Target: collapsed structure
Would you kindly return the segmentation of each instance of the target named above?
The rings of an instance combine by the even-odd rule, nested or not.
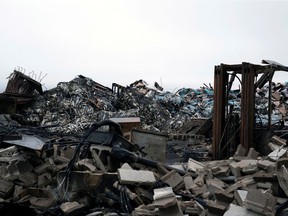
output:
[[[215,82],[213,87],[209,84],[198,89],[184,88],[174,93],[164,92],[162,87],[156,82],[151,88],[143,80],[139,80],[126,87],[113,83],[111,89],[100,84],[87,77],[80,75],[69,82],[61,82],[53,89],[43,92],[38,82],[17,71],[12,74],[5,91],[0,97],[1,110],[0,121],[0,215],[13,215],[16,210],[33,215],[175,215],[285,215],[288,204],[287,171],[286,110],[288,94],[288,83],[272,83],[271,70],[279,69],[279,65],[269,62],[266,75],[262,79],[262,84],[257,85],[256,94],[250,92],[250,97],[255,96],[255,105],[257,109],[257,117],[253,121],[255,125],[276,123],[265,137],[266,142],[262,147],[241,145],[240,136],[234,136],[242,120],[243,90],[231,90],[231,82],[226,82],[227,75],[218,75],[218,71],[231,70],[223,66],[215,69]],[[215,148],[224,148],[226,152],[215,161]],[[17,100],[29,91],[30,101]],[[221,119],[215,117],[215,103],[217,112],[225,113]],[[233,104],[233,119],[226,109]],[[227,96],[216,99],[225,90]],[[13,89],[14,95],[7,94],[7,89]],[[217,128],[220,121],[225,127]],[[266,78],[269,82],[268,86],[263,83]],[[215,140],[215,131],[218,133]]]

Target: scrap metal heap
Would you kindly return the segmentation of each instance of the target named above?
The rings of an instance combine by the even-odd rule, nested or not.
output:
[[[84,215],[88,216],[101,215],[131,215],[135,216],[160,215],[164,216],[199,215],[269,215],[287,215],[288,197],[288,174],[287,139],[285,134],[270,136],[268,142],[269,154],[263,155],[254,148],[246,148],[238,143],[231,157],[220,160],[211,160],[211,137],[214,88],[206,85],[198,89],[183,88],[175,93],[165,92],[157,82],[152,89],[141,79],[126,87],[113,83],[112,89],[105,87],[89,78],[80,75],[69,82],[60,82],[57,87],[33,97],[33,101],[24,107],[17,107],[13,113],[0,115],[0,215],[17,215],[21,214],[38,215]],[[265,119],[282,123],[281,130],[286,131],[287,124],[286,111],[288,95],[288,83],[258,87],[255,101],[258,111],[257,124],[265,124]],[[241,113],[241,90],[231,90],[228,97],[234,111]],[[270,103],[266,93],[268,89],[273,96],[273,115],[268,118],[266,103]]]

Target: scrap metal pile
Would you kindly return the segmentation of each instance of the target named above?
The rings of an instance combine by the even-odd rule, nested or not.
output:
[[[60,82],[55,88],[36,95],[33,102],[28,104],[11,115],[5,114],[0,115],[0,215],[17,215],[26,213],[30,215],[84,215],[88,216],[101,215],[131,215],[135,216],[158,215],[164,216],[199,215],[266,215],[287,215],[288,197],[288,176],[287,141],[283,137],[273,136],[269,145],[271,153],[267,155],[260,155],[254,148],[246,149],[239,145],[233,157],[225,160],[196,160],[195,154],[208,156],[210,143],[206,143],[213,107],[213,87],[207,86],[198,89],[182,88],[175,93],[163,92],[161,86],[155,84],[155,88],[149,88],[143,80],[139,80],[126,87],[115,84],[112,90],[81,75],[69,82]],[[288,84],[278,84],[273,87],[273,109],[275,122],[281,122],[285,127]],[[257,106],[258,123],[264,124],[267,113],[266,87],[257,90],[256,102]],[[127,137],[120,124],[112,120],[125,117],[140,117],[140,131],[133,132]],[[166,154],[166,144],[177,155],[188,158],[180,163],[168,163],[164,160],[156,160]],[[240,91],[233,91],[228,102],[233,104],[235,109],[240,109]],[[189,123],[201,117],[206,121],[202,128]],[[146,146],[140,145],[139,137],[150,141]],[[194,149],[190,154],[183,154],[183,144],[187,150]],[[143,131],[152,137],[145,136]],[[158,147],[153,149],[154,143]]]
[[[69,82],[60,82],[56,88],[47,91],[35,98],[35,102],[31,104],[20,113],[23,124],[42,126],[52,126],[49,131],[54,132],[69,134],[69,133],[82,132],[94,122],[97,122],[114,117],[137,116],[141,118],[142,127],[155,131],[168,132],[176,131],[192,118],[201,117],[211,117],[213,101],[213,93],[212,89],[202,88],[197,90],[191,89],[181,89],[173,94],[169,92],[161,92],[156,89],[148,88],[144,81],[140,80],[124,88],[125,90],[117,94],[110,89],[95,82],[91,79],[83,76],[79,76]]]
[[[51,126],[49,130],[53,132],[69,134],[73,133],[82,132],[94,122],[97,122],[114,117],[139,116],[141,119],[142,128],[168,133],[177,133],[177,131],[192,119],[203,117],[211,118],[213,110],[213,87],[206,85],[198,89],[183,88],[174,93],[168,92],[162,92],[155,88],[149,88],[143,80],[136,81],[117,93],[95,82],[91,79],[80,75],[69,82],[60,82],[56,88],[47,91],[36,97],[34,102],[24,109],[19,114],[19,120],[23,124],[42,126]],[[273,104],[272,121],[275,125],[282,121],[286,126],[286,111],[288,104],[288,83],[281,84],[274,85],[272,90]],[[268,114],[268,86],[262,88],[257,90],[256,97],[256,123],[263,125],[267,124]],[[229,104],[234,106],[234,108],[240,115],[240,90],[230,91]]]

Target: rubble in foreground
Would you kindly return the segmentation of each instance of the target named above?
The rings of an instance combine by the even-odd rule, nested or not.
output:
[[[213,88],[207,87],[199,90],[183,89],[174,94],[168,92],[164,93],[156,89],[147,88],[144,82],[140,80],[127,87],[117,86],[119,90],[112,90],[99,84],[88,78],[81,76],[67,83],[59,83],[56,88],[36,96],[34,102],[26,106],[16,115],[1,115],[0,135],[1,139],[0,158],[0,211],[1,215],[13,215],[26,212],[30,215],[171,215],[282,215],[287,214],[288,199],[287,176],[287,139],[274,135],[269,145],[271,153],[267,155],[261,155],[254,149],[244,149],[240,144],[234,156],[225,160],[209,161],[209,131],[211,127],[209,121],[213,104]],[[274,118],[280,118],[284,127],[286,118],[285,85],[277,85],[274,89]],[[117,120],[132,117],[141,119],[129,128],[122,127],[128,122],[117,122]],[[265,102],[265,88],[258,90],[258,101]],[[189,124],[199,117],[206,118],[200,129],[197,124]],[[230,99],[237,109],[238,95],[235,91]],[[168,160],[166,151],[170,149],[174,158],[187,160]],[[258,116],[263,115],[261,123],[265,122],[265,105]],[[153,139],[159,152],[153,155]]]

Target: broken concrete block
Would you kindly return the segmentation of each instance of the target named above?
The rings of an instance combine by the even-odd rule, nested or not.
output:
[[[234,154],[233,159],[238,161],[244,158],[245,158],[246,152],[246,150],[240,143],[237,147],[236,152]]]
[[[97,169],[92,163],[89,159],[85,158],[86,159],[83,159],[77,162],[76,165],[78,169],[78,170],[83,171],[88,171],[95,172]]]
[[[214,171],[212,170],[213,175],[216,177],[224,176],[228,176],[229,174],[230,168],[229,170],[229,165],[225,165],[227,166],[220,166],[218,170],[216,171]]]
[[[31,203],[31,207],[36,208],[47,209],[56,204],[58,200],[56,196],[55,195],[54,190],[50,189],[29,188],[28,188],[26,193],[30,196],[29,197],[25,199],[25,197],[23,197],[23,198]],[[21,202],[22,198],[21,200],[18,202]]]
[[[183,185],[184,187],[183,177],[178,173],[174,170],[171,171],[162,177],[161,180],[166,183],[171,187],[172,187],[174,191],[176,191],[182,188]]]
[[[229,165],[231,171],[233,175],[237,178],[241,176],[241,167],[238,166],[236,162],[232,163]]]
[[[258,171],[258,167],[257,164],[252,164],[254,165],[249,165],[243,168],[242,167],[242,172],[246,175],[252,174],[257,172]]]
[[[234,198],[233,194],[229,193],[225,192],[227,191],[221,190],[217,190],[219,191],[215,191],[215,195],[217,202],[217,204],[219,204],[226,207],[227,209],[229,206],[229,204],[233,202]]]
[[[209,197],[210,195],[210,191],[208,195],[207,193],[208,191],[207,185],[205,183],[204,185],[200,187],[195,184],[195,186],[192,186],[192,193],[196,195],[196,196],[201,195],[207,194]]]
[[[205,170],[212,170],[210,171],[214,174],[212,175],[216,177],[224,176],[228,176],[229,174],[229,164],[232,162],[229,160],[221,160],[219,161],[209,161],[205,163]]]
[[[75,146],[66,146],[65,148],[60,151],[60,155],[58,156],[66,158],[70,160],[72,159],[75,152]],[[57,153],[53,156],[55,157],[55,155],[59,155]]]
[[[248,191],[244,190],[235,190],[234,195],[234,197],[237,202],[240,206],[242,206],[244,201],[245,200],[248,193]]]
[[[67,202],[63,203],[60,205],[60,209],[65,216],[74,216],[79,215],[85,206],[84,204],[79,204],[78,202],[74,201],[72,202]]]
[[[231,163],[230,165],[230,169],[233,175],[238,178],[239,177],[241,176],[241,172],[243,172],[243,168],[247,174],[253,173],[257,171],[257,160],[251,159],[244,159],[240,161],[235,163]]]
[[[52,177],[50,173],[45,173],[43,174],[38,176],[38,183],[37,181],[38,187],[43,187],[51,183],[52,181]]]
[[[257,158],[259,154],[259,152],[257,152],[254,148],[250,148],[246,157],[248,159],[257,159]]]
[[[212,214],[213,215],[219,215],[219,216],[224,214],[226,210],[226,207],[223,205],[219,204],[216,202],[214,202],[210,200],[211,201],[207,202],[208,215]]]
[[[3,179],[0,178],[0,197],[4,198],[8,198],[6,197],[9,196],[12,191],[14,186],[13,182],[7,181]]]
[[[17,161],[15,160],[13,161],[12,161],[6,166],[6,170],[8,171],[10,177],[13,176],[19,176],[20,174],[20,172],[17,166],[16,167],[16,163]]]
[[[159,215],[169,215],[173,216],[175,215],[179,216],[183,216],[182,210],[178,204],[176,197],[171,187],[164,187],[166,188],[162,188],[154,189],[154,193],[153,198],[154,200],[153,205],[158,208],[159,208]]]
[[[272,142],[280,146],[285,146],[287,144],[287,140],[279,137],[277,135],[273,135],[271,139]]]
[[[194,216],[199,216],[201,213],[199,209],[200,208],[194,207],[186,207],[184,213],[185,211],[185,215],[188,215],[191,216],[189,215]]]
[[[257,164],[257,160],[251,159],[247,159],[243,160],[239,161],[241,162],[237,162],[238,167],[240,167],[242,169],[248,166],[258,165]]]
[[[146,170],[132,170],[119,168],[117,172],[119,177],[120,182],[121,184],[136,185],[153,185],[156,181],[155,177],[153,172]]]
[[[21,160],[18,160],[15,165],[16,165],[18,169],[20,172],[20,174],[24,174],[23,173],[32,171],[33,169],[34,168],[28,160],[23,160],[25,161]]]
[[[154,205],[157,207],[161,206],[159,207],[165,208],[170,206],[176,204],[177,201],[174,193],[172,187],[167,187],[163,188],[158,188],[153,190],[154,192],[153,199],[155,200],[153,201],[160,200],[162,201],[155,203],[154,201]],[[165,199],[168,198],[170,199]]]
[[[224,190],[229,193],[230,193],[238,189],[239,188],[245,187],[255,183],[254,179],[251,177],[247,177],[243,179],[239,181],[238,181],[235,183],[231,185],[226,189]]]
[[[142,201],[143,199],[143,202],[151,203],[153,200],[153,193],[152,191],[145,188],[141,186],[139,186],[135,188],[135,193],[139,196]]]
[[[274,162],[267,160],[258,160],[257,164],[259,168],[263,169],[263,170],[267,171],[271,169],[275,169],[276,167],[275,162]]]
[[[17,146],[12,146],[2,149],[0,149],[0,156],[12,156],[12,154],[18,150]]]
[[[96,164],[96,166],[104,172],[107,172],[108,170],[108,163],[109,161],[107,155],[109,155],[111,151],[111,147],[105,146],[94,145],[90,147],[94,163]],[[105,161],[106,163],[100,159],[104,159],[103,158],[107,159]]]
[[[225,212],[223,216],[261,216],[263,215],[249,210],[241,206],[236,205],[232,203],[229,206],[228,210]]]
[[[265,192],[264,192],[261,190],[248,190],[248,193],[245,200],[244,201],[243,206],[255,212],[256,212],[270,216],[271,216],[275,215],[276,211],[276,208],[277,200],[272,194]]]
[[[194,180],[194,183],[198,186],[200,187],[204,185],[204,175],[203,174],[199,174]]]
[[[22,186],[15,185],[13,195],[13,199],[16,201],[18,201],[24,197],[28,196],[28,192],[27,188],[23,188]]]
[[[214,194],[216,191],[220,190],[224,190],[225,187],[226,189],[226,184],[222,181],[216,178],[212,178],[214,179],[206,179],[206,184],[210,193]]]
[[[282,148],[281,149],[277,149],[270,153],[268,156],[271,160],[276,161],[280,158],[284,156],[285,154],[286,156],[287,150]]]
[[[121,167],[121,169],[126,169],[133,170],[133,169],[128,163],[124,163]]]
[[[49,160],[46,161],[46,162],[36,167],[35,167],[33,171],[38,175],[39,175],[46,172],[46,171],[54,165],[53,161]]]
[[[205,165],[191,158],[189,158],[187,165],[189,171],[191,171],[195,172],[201,170],[203,170],[204,166]]]
[[[47,209],[56,204],[57,200],[56,198],[52,197],[44,198],[32,197],[29,199],[29,203],[30,202],[32,207],[37,208]]]
[[[132,215],[133,216],[153,216],[157,213],[156,212],[158,209],[153,206],[152,208],[150,204],[150,206],[148,205],[141,205],[139,206],[133,210]]]
[[[187,175],[183,177],[183,180],[185,185],[185,189],[187,190],[191,189],[194,182],[192,177],[188,175]]]
[[[93,173],[86,171],[74,171],[69,174],[69,179],[65,178],[66,171],[62,171],[58,173],[57,174],[57,178],[58,188],[61,188],[65,186],[65,181],[68,181],[69,185],[68,190],[71,192],[76,192],[85,190],[90,191],[92,187],[93,188],[97,188],[101,183],[105,181],[105,185],[110,185],[108,184],[112,183],[111,186],[118,178],[116,173],[101,173],[99,172]],[[102,187],[97,189],[101,190],[103,190],[106,188],[104,187]]]
[[[38,178],[36,174],[32,172],[27,172],[19,176],[19,179],[22,183],[23,181],[23,186],[30,187],[34,185],[38,180]]]
[[[258,182],[257,184],[257,188],[267,190],[268,189],[272,189],[272,183],[268,182]]]
[[[165,174],[169,173],[169,171],[164,165],[159,163],[157,166],[157,173],[159,173],[161,175],[167,175]]]
[[[159,208],[159,212],[158,210],[157,215],[164,216],[183,216],[183,214],[182,209],[181,209],[179,204],[177,202],[176,204],[167,208]]]

